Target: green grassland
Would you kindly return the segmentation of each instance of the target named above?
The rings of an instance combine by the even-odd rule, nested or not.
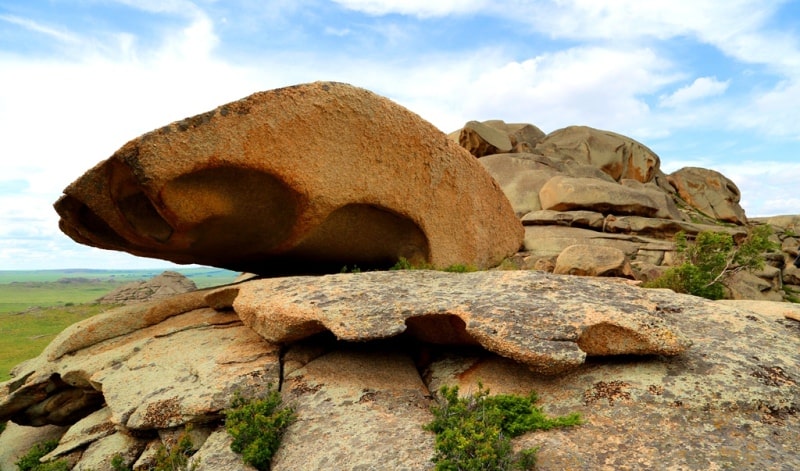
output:
[[[148,279],[161,273],[163,269],[149,270],[53,270],[31,271],[0,271],[0,382],[8,380],[10,369],[21,362],[38,355],[55,336],[69,325],[109,309],[115,306],[94,304],[94,301],[114,289],[128,282]],[[193,280],[199,288],[216,286],[232,282],[238,274],[227,270],[201,267],[174,269]]]

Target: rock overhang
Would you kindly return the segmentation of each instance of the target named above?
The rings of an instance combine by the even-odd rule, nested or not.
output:
[[[286,344],[329,330],[338,340],[358,342],[389,338],[404,334],[429,343],[448,345],[476,345],[524,364],[535,371],[547,374],[559,374],[582,364],[588,355],[678,355],[692,344],[679,330],[661,317],[657,305],[642,298],[640,288],[614,284],[618,293],[604,305],[598,305],[596,297],[583,295],[577,287],[584,283],[588,292],[595,292],[608,282],[574,278],[560,286],[561,277],[537,272],[515,271],[497,271],[474,273],[452,273],[424,270],[410,270],[254,280],[212,291],[205,297],[208,303],[218,309],[233,309],[246,324],[271,343]]]

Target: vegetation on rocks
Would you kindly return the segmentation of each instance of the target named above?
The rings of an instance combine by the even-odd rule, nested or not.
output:
[[[464,471],[530,469],[535,465],[537,448],[532,448],[514,454],[510,439],[531,431],[577,425],[581,423],[580,415],[575,414],[549,419],[534,405],[537,400],[535,391],[526,397],[507,395],[490,396],[480,383],[477,393],[459,398],[458,387],[441,387],[441,404],[431,407],[435,419],[424,428],[436,434],[434,460],[437,471]]]
[[[389,270],[438,270],[432,265],[427,263],[415,264],[403,257],[400,257],[396,263]],[[440,270],[441,271],[455,273],[464,273],[477,271],[479,269],[473,265],[465,264],[452,264]]]
[[[237,394],[229,410],[225,412],[226,417],[225,421],[226,429],[233,438],[231,449],[235,452],[242,455],[243,461],[262,471],[270,469],[270,463],[273,456],[278,449],[284,432],[296,419],[296,415],[291,407],[283,406],[280,392],[270,386],[267,395],[262,399],[248,400]]]
[[[744,241],[737,245],[732,236],[728,233],[707,231],[699,233],[693,243],[688,240],[685,233],[681,232],[676,235],[676,241],[679,260],[679,264],[669,268],[663,275],[643,285],[650,288],[668,288],[678,293],[690,294],[714,300],[725,297],[724,281],[731,275],[742,270],[752,271],[764,268],[764,253],[776,249],[778,245],[770,240],[772,232],[769,226],[755,226],[749,232]]]
[[[70,468],[67,461],[59,460],[41,464],[40,459],[58,446],[58,440],[49,440],[44,442],[34,445],[27,454],[23,456],[15,463],[19,471],[68,471]]]

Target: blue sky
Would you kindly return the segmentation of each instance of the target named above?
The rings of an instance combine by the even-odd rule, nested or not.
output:
[[[530,122],[548,132],[570,125],[587,125],[628,135],[651,147],[661,158],[663,170],[668,173],[684,166],[699,166],[720,171],[739,185],[748,217],[800,213],[800,1],[753,0],[337,0],[48,0],[0,1],[0,269],[160,267],[168,263],[78,245],[60,233],[52,206],[65,186],[134,137],[173,121],[202,112],[257,91],[317,80],[337,80],[361,86],[400,102],[447,133],[471,120],[502,119],[508,122]]]

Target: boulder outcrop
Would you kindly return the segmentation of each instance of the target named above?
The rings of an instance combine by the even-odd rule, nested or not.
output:
[[[337,272],[344,266],[389,267],[400,258],[441,267],[459,263],[491,268],[519,249],[523,229],[499,187],[470,154],[417,115],[391,101],[365,90],[341,83],[317,82],[258,93],[208,112],[164,126],[131,141],[70,185],[55,205],[62,230],[79,243],[182,263],[194,263],[264,274]]]
[[[638,280],[647,281],[662,273],[678,259],[675,235],[683,231],[690,239],[702,231],[729,233],[739,242],[745,239],[750,226],[740,203],[740,192],[734,183],[719,173],[708,169],[685,168],[666,176],[660,169],[660,158],[648,148],[632,139],[614,133],[581,126],[571,126],[534,139],[535,145],[513,146],[509,152],[485,145],[473,153],[499,184],[526,228],[523,249],[513,258],[524,261],[516,266],[552,271],[562,250],[571,245],[611,245],[625,252]],[[781,273],[765,270],[724,279],[729,297],[767,300],[798,299],[793,293],[800,293],[800,274],[792,265],[800,240],[796,235],[793,216],[754,219],[755,224],[769,224],[775,230],[785,256],[768,262]],[[460,134],[471,135],[467,127],[480,125],[495,134],[500,130],[513,142],[510,128],[502,122],[487,121],[464,127]],[[551,226],[569,226],[569,229]]]
[[[675,188],[682,199],[695,209],[718,220],[741,225],[747,223],[747,219],[743,210],[739,204],[741,194],[734,182],[714,170],[691,167],[685,167],[667,176],[669,183]]]
[[[138,281],[127,283],[115,289],[103,296],[97,299],[96,302],[110,304],[131,304],[166,299],[176,295],[196,290],[198,288],[193,281],[180,273],[172,271],[166,271],[148,280]]]
[[[644,183],[650,182],[660,167],[660,158],[651,150],[642,144],[628,137],[608,131],[604,131],[584,126],[569,126],[549,134],[536,145],[534,152],[547,156],[552,156],[561,160],[570,159],[581,163],[585,163],[599,168],[617,181],[624,179],[632,179]]]

